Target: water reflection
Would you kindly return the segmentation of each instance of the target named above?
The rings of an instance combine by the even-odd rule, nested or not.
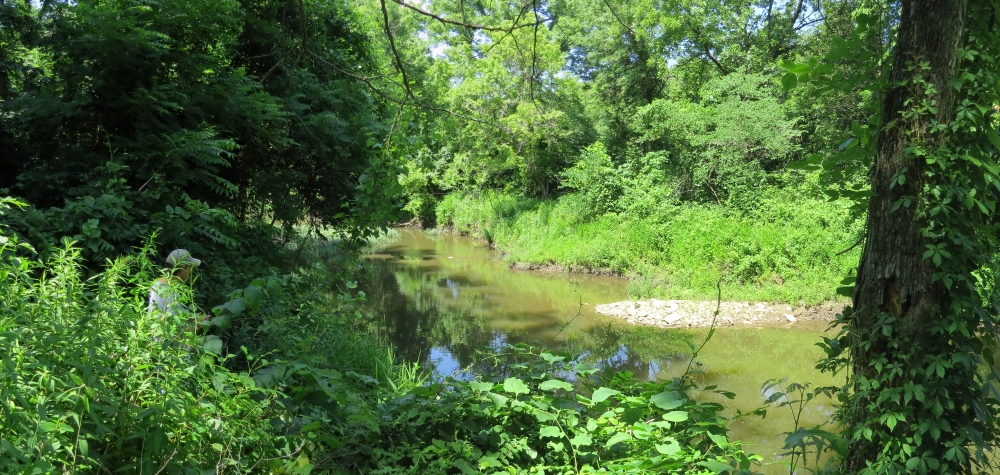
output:
[[[641,379],[669,379],[683,374],[692,353],[687,341],[700,342],[706,337],[706,330],[668,330],[630,326],[592,312],[594,305],[627,299],[626,282],[615,278],[512,270],[486,247],[468,238],[402,229],[398,237],[369,258],[370,278],[364,285],[373,313],[372,329],[385,337],[405,360],[419,362],[440,376],[458,375],[476,361],[477,351],[498,351],[510,344],[525,342],[582,355],[583,362],[618,371],[628,371]],[[738,398],[725,404],[746,413],[760,406],[767,396],[760,391],[764,380],[781,378],[827,386],[840,382],[813,369],[822,352],[814,345],[820,332],[815,329],[724,329],[718,330],[699,358],[699,382],[735,392]],[[742,419],[732,425],[733,437],[752,442],[756,451],[772,462],[781,451],[782,432],[792,430],[790,416],[784,409],[769,411],[768,419]],[[830,401],[823,400],[812,403],[803,415],[804,426],[823,423],[834,411]],[[767,471],[781,473],[779,466]]]

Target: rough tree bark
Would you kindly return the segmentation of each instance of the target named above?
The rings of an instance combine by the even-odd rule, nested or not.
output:
[[[947,133],[930,131],[933,122],[948,124],[955,116],[956,91],[946,83],[956,75],[958,63],[957,52],[961,44],[969,0],[904,0],[891,70],[891,84],[897,84],[885,96],[882,109],[883,127],[878,136],[876,161],[871,172],[872,196],[868,209],[867,237],[859,266],[853,301],[854,313],[849,324],[853,333],[871,334],[880,313],[887,313],[897,318],[902,334],[895,337],[918,344],[927,337],[926,324],[944,300],[946,289],[938,282],[932,282],[933,264],[923,257],[926,241],[921,230],[926,226],[920,212],[920,195],[926,180],[926,161],[909,155],[906,149],[916,142],[931,150],[945,144]],[[851,441],[846,462],[849,473],[856,473],[882,449],[863,439]],[[855,375],[873,377],[869,355],[876,355],[888,349],[884,346],[866,349],[852,345],[851,350]],[[925,99],[936,100],[937,113],[907,117],[903,114]],[[856,427],[866,419],[865,408],[876,401],[858,400],[848,426]],[[936,89],[928,95],[924,85],[914,78],[921,78]],[[898,202],[912,196],[909,206],[896,207]],[[893,185],[894,177],[905,176],[905,183]]]

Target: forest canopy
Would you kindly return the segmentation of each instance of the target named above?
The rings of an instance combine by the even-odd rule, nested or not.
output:
[[[80,241],[95,260],[127,253],[158,229],[160,243],[205,254],[240,245],[236,229],[257,223],[287,227],[300,222],[350,228],[348,207],[358,205],[359,183],[379,173],[380,164],[366,144],[370,137],[385,133],[384,101],[367,93],[360,78],[378,71],[369,36],[351,5],[338,2],[206,2],[171,1],[13,2],[0,5],[0,160],[0,189],[31,204],[32,210],[13,215],[12,228],[43,250],[66,235]]]

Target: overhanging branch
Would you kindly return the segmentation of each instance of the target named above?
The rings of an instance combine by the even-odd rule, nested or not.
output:
[[[501,27],[473,24],[462,21],[451,20],[401,0],[391,0],[395,3],[406,8],[414,11],[420,14],[434,19],[444,24],[477,30],[500,32],[509,32],[516,29],[531,27],[535,27],[543,23],[546,19],[540,20],[536,18],[536,22],[518,25],[516,22],[509,27]],[[380,0],[383,2],[384,9],[384,0]]]

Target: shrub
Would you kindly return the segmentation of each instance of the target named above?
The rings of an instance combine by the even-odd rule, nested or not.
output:
[[[47,264],[16,256],[11,251],[18,241],[9,238],[0,248],[0,353],[4,360],[0,373],[0,468],[23,473],[76,472],[114,472],[183,473],[185,468],[214,466],[222,472],[251,471],[262,462],[270,469],[291,468],[308,460],[295,455],[303,438],[292,428],[310,423],[304,418],[293,422],[281,391],[263,386],[246,372],[233,373],[220,364],[218,338],[197,336],[180,317],[146,312],[147,283],[156,275],[147,248],[140,254],[111,261],[105,271],[85,280],[78,249],[69,245],[53,253]],[[273,467],[264,460],[274,459]]]
[[[696,401],[688,392],[697,389],[683,378],[670,382],[637,383],[628,371],[595,377],[596,370],[575,364],[571,355],[549,353],[521,344],[506,348],[504,354],[487,354],[476,368],[489,376],[469,381],[451,379],[417,388],[380,406],[381,427],[364,440],[378,463],[370,473],[389,474],[503,473],[630,473],[706,474],[725,473],[749,475],[762,458],[745,452],[739,442],[728,440],[726,425],[730,420],[722,416],[723,405]],[[734,395],[711,387],[703,390],[726,398]],[[576,379],[576,387],[567,379]]]

